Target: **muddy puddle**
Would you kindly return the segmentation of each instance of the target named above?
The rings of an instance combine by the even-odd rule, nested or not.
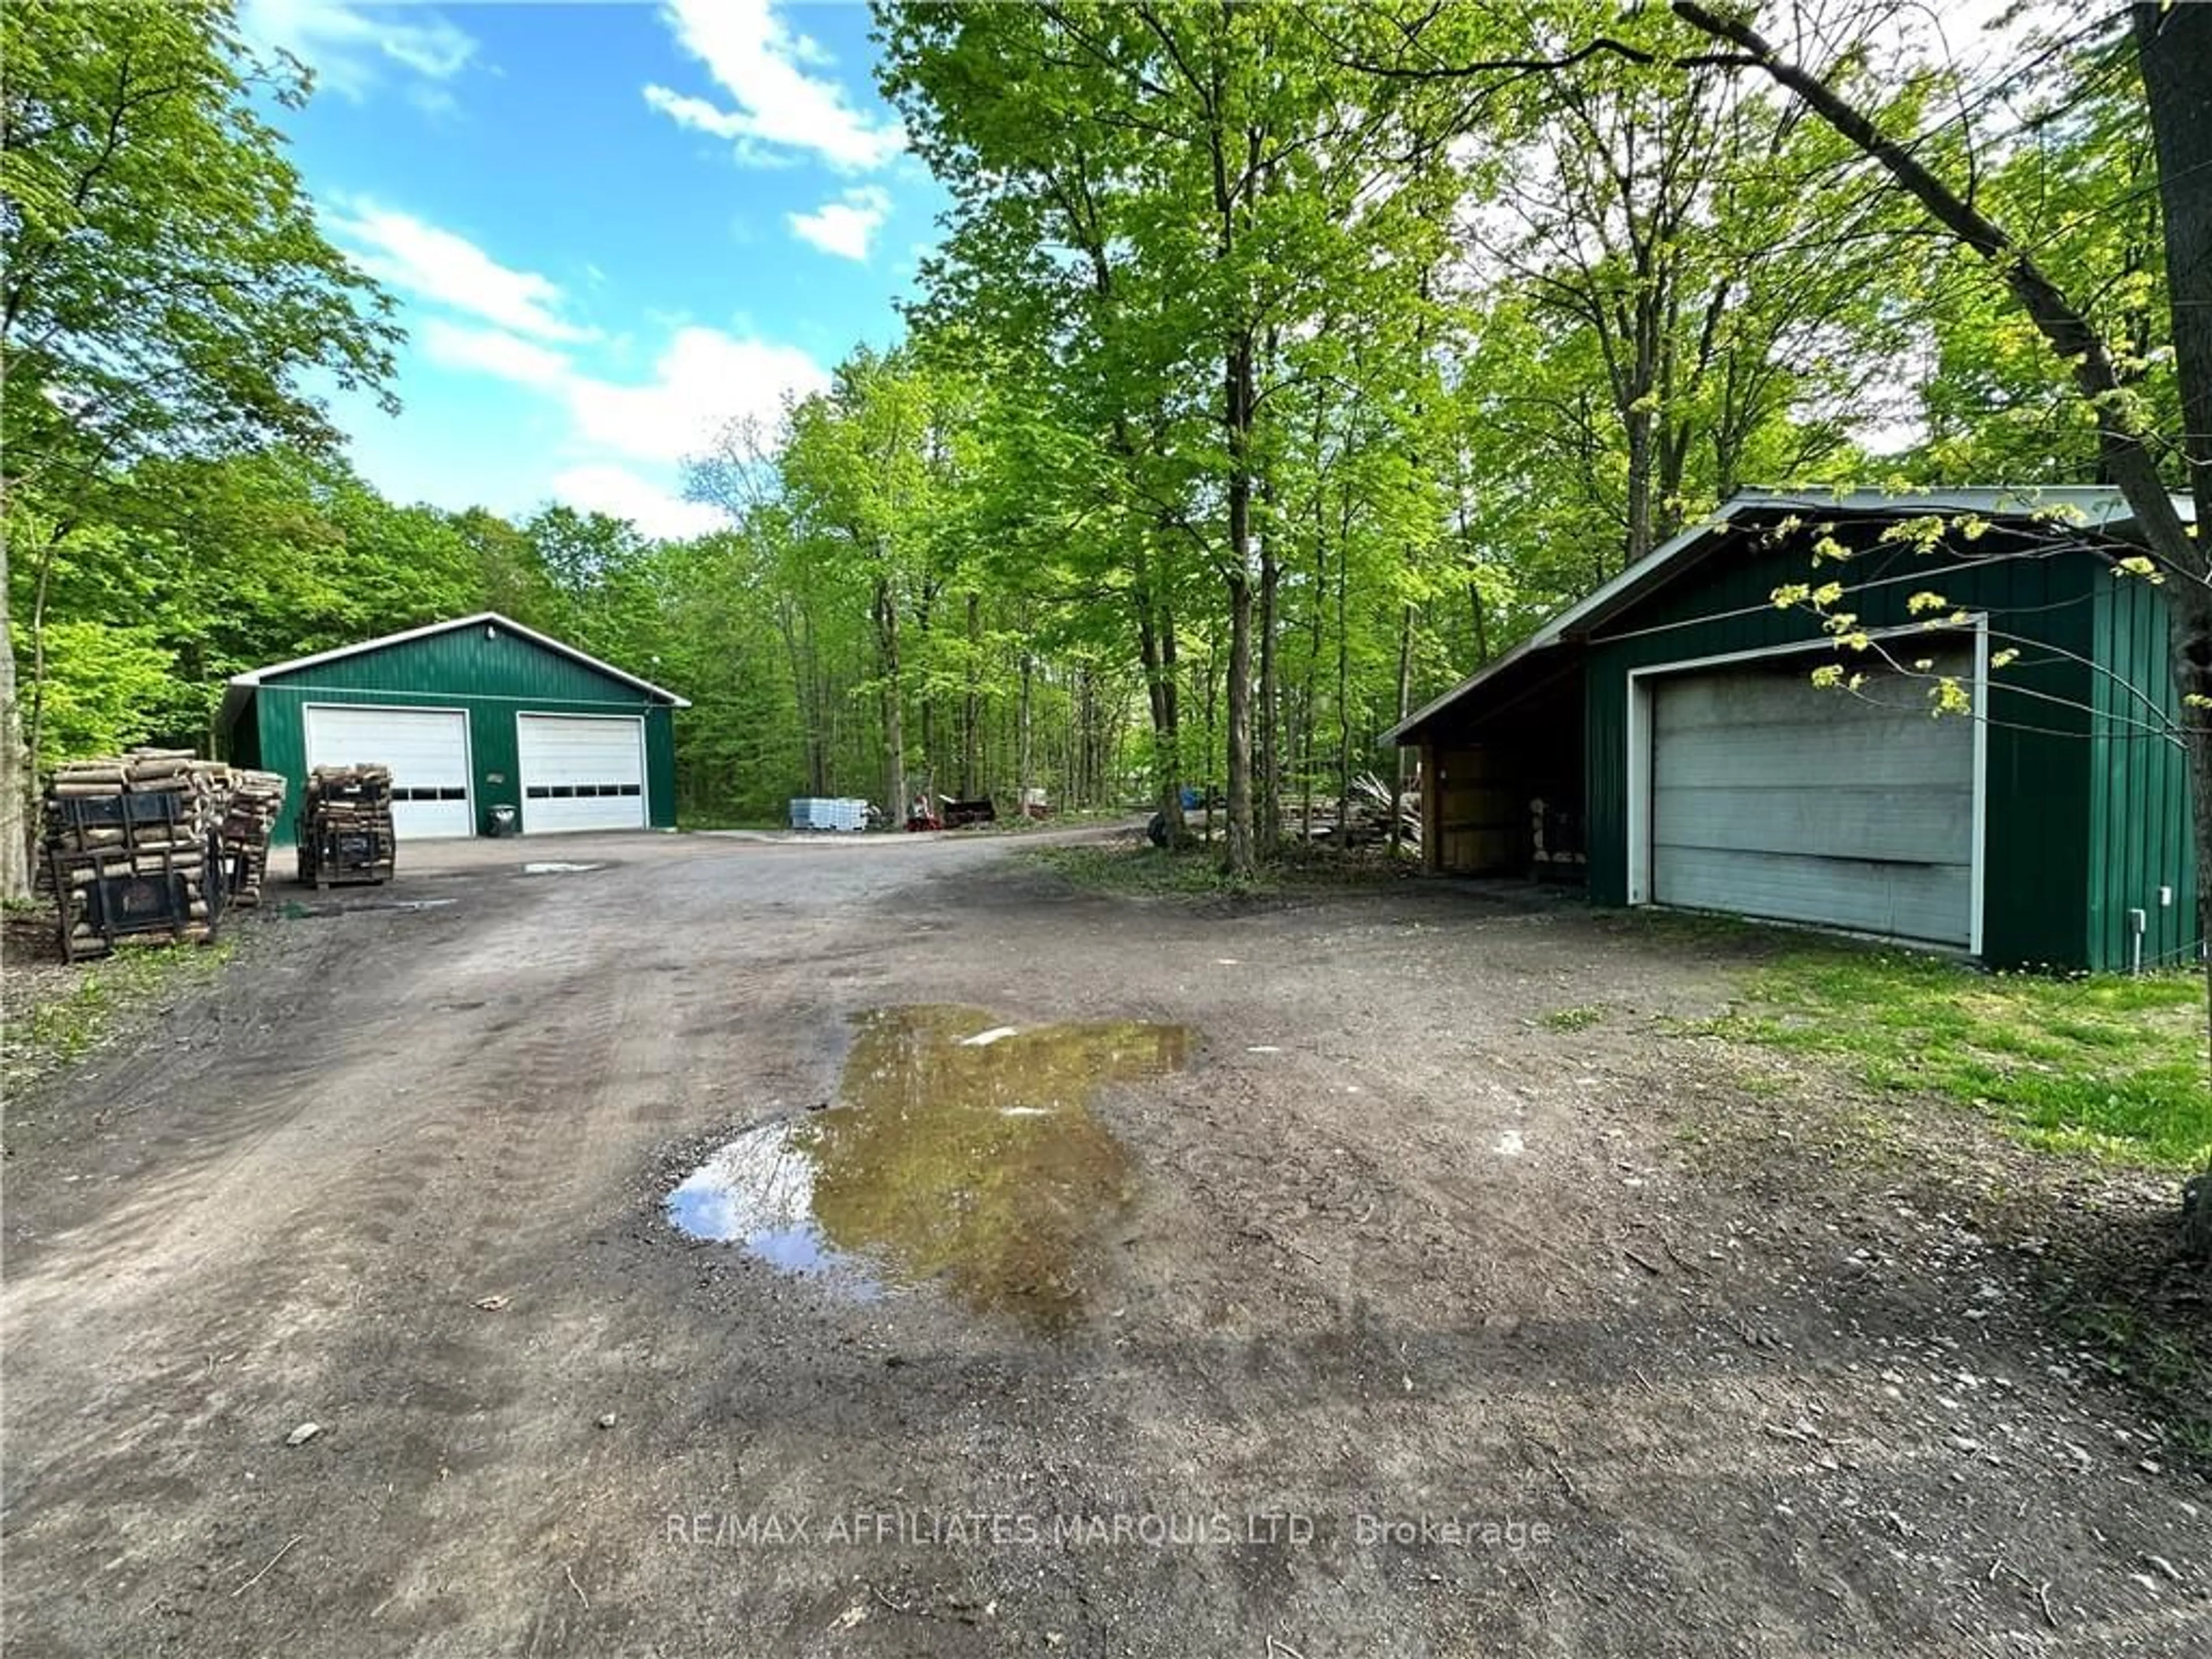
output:
[[[1018,1027],[974,1009],[926,1005],[877,1011],[859,1019],[837,1098],[828,1109],[762,1126],[723,1146],[668,1196],[668,1219],[690,1237],[730,1242],[783,1272],[811,1277],[841,1296],[867,1300],[899,1286],[936,1281],[969,1308],[1051,1330],[1073,1322],[1097,1278],[1104,1227],[1133,1195],[1127,1152],[1093,1116],[1090,1104],[1101,1085],[1158,1077],[1182,1068],[1193,1041],[1187,1028],[1126,1022]]]

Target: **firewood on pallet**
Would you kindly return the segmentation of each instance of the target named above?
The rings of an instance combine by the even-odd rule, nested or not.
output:
[[[269,841],[283,807],[288,785],[283,775],[259,770],[234,769],[227,807],[221,826],[219,838],[229,897],[233,902],[258,906],[266,871]]]
[[[388,769],[376,764],[336,768],[317,768],[309,775],[298,825],[299,879],[320,888],[341,884],[380,884],[392,878],[395,865],[396,842],[391,809],[391,779]]]
[[[216,836],[230,788],[230,769],[174,750],[138,750],[124,756],[70,763],[58,769],[47,797],[44,821],[46,874],[57,906],[58,932],[66,959],[106,952],[128,938],[210,940],[214,936],[225,896]]]

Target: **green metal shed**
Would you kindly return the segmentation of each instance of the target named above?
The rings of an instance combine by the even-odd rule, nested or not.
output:
[[[1595,902],[1720,910],[1914,941],[2005,965],[2106,969],[2187,960],[2201,948],[2187,787],[2159,590],[2116,564],[2137,551],[2124,499],[2110,488],[1963,489],[1916,495],[1745,493],[1407,720],[1391,736],[1423,750],[1425,858],[1433,872],[1538,874],[1582,881]],[[1778,590],[1832,582],[1869,647],[1845,651],[1804,605],[1778,604]],[[1814,671],[1832,663],[1848,678],[1844,687],[1816,687]]]
[[[235,675],[227,687],[218,721],[232,763],[283,774],[296,805],[312,766],[377,763],[393,770],[395,832],[403,839],[488,833],[495,807],[514,808],[522,833],[674,827],[675,806],[672,710],[690,706],[684,698],[496,613],[483,612]],[[275,838],[289,845],[295,835],[289,814]]]

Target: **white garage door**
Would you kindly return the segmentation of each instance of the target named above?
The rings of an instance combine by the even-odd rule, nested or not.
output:
[[[387,767],[392,775],[394,834],[400,839],[473,836],[476,829],[471,804],[467,714],[458,709],[412,709],[312,704],[305,709],[305,747],[308,768],[375,763]]]
[[[578,717],[523,714],[517,716],[520,774],[523,792],[522,826],[526,833],[646,827],[643,721],[636,717]]]
[[[1971,948],[1974,848],[1975,720],[1963,715],[1930,716],[1928,680],[1870,672],[1858,696],[1812,686],[1806,657],[1784,657],[1770,665],[1656,679],[1651,690],[1651,896],[1657,902],[1818,924]],[[1932,672],[1972,681],[1972,652],[1948,643],[1932,655]]]

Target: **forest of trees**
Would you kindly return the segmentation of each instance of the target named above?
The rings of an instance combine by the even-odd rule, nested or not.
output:
[[[725,510],[727,528],[678,542],[553,506],[525,520],[388,501],[351,470],[312,385],[392,389],[393,303],[325,241],[280,131],[305,82],[240,45],[228,0],[10,6],[0,174],[7,613],[0,875],[20,886],[24,812],[40,769],[145,738],[207,746],[223,678],[246,667],[474,610],[498,609],[690,697],[678,729],[681,809],[691,822],[772,817],[793,793],[1048,793],[1060,805],[1156,803],[1178,823],[1182,786],[1220,787],[1230,866],[1268,858],[1302,803],[1398,764],[1376,738],[1401,715],[1747,483],[2112,481],[2119,433],[2165,483],[2187,488],[2180,416],[2154,135],[2126,11],[2028,7],[1997,40],[1940,30],[1920,6],[1778,4],[1714,18],[1694,6],[1150,3],[878,4],[879,79],[952,204],[896,348],[856,350],[778,424],[702,431],[689,492]],[[2092,386],[2021,298],[2024,266],[2066,297],[2108,375]],[[2006,236],[1997,252],[1932,209],[1884,145]],[[1808,79],[1866,130],[1808,108]]]

